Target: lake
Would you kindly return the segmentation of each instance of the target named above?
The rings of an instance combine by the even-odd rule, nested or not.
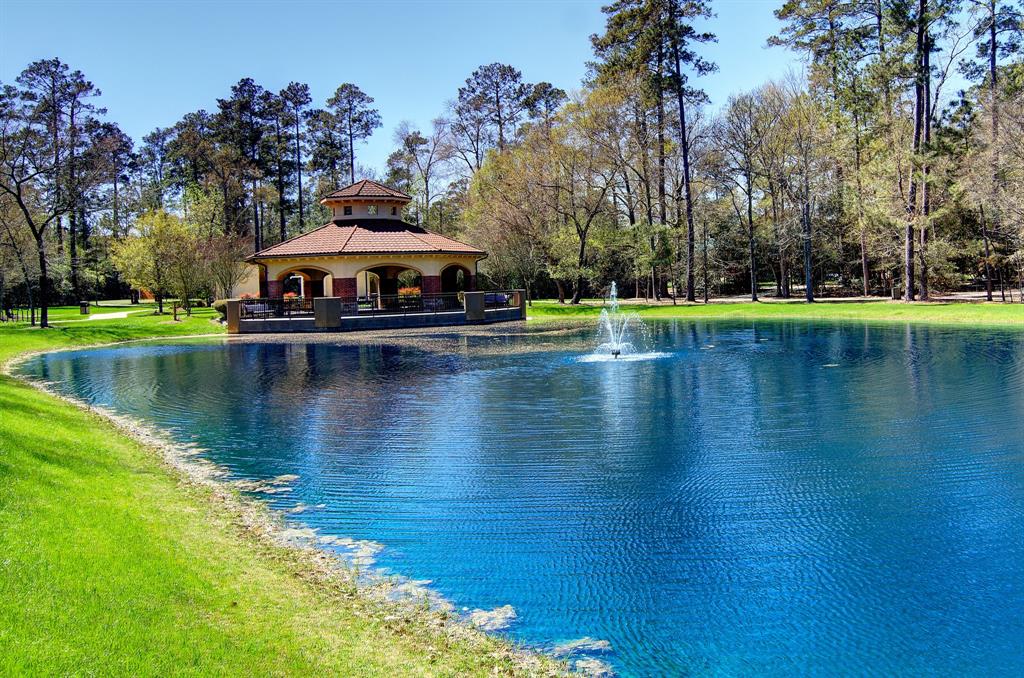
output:
[[[49,354],[24,363],[21,372],[55,383],[55,389],[163,428],[180,441],[198,444],[235,479],[261,480],[295,473],[290,490],[267,496],[274,508],[312,507],[289,518],[321,533],[381,544],[372,567],[423,581],[461,611],[511,605],[517,614],[504,633],[545,651],[583,637],[609,643],[590,652],[623,675],[1024,674],[1024,333],[889,325],[665,321],[650,323],[649,360],[587,362],[593,327],[537,327],[338,344],[347,341],[149,344]]]

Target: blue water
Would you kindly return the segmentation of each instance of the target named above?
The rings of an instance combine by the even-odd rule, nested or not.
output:
[[[596,655],[623,675],[1023,675],[1024,657],[1024,333],[887,326],[665,322],[652,325],[652,348],[667,355],[638,362],[579,362],[593,331],[535,332],[504,337],[441,337],[429,345],[266,344],[142,346],[53,354],[26,364],[23,371],[57,383],[60,390],[148,421],[209,449],[207,456],[243,479],[298,474],[293,491],[269,499],[277,507],[325,504],[294,518],[325,533],[381,542],[378,567],[422,580],[461,609],[513,605],[518,615],[506,633],[541,649],[583,637],[610,641],[612,651]]]

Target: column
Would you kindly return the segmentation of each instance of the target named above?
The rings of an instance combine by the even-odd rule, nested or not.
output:
[[[423,275],[421,278],[421,292],[424,294],[437,294],[441,292],[441,277],[437,275]]]
[[[333,296],[338,297],[346,301],[355,301],[357,297],[357,281],[355,277],[342,278],[336,277],[333,280]]]

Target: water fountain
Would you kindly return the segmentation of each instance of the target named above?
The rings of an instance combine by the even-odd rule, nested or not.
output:
[[[623,354],[633,353],[636,347],[630,342],[631,334],[631,328],[643,325],[637,313],[625,313],[620,311],[617,296],[617,284],[613,280],[611,284],[607,308],[603,309],[600,315],[598,329],[602,342],[597,346],[596,353],[610,355],[616,360]]]

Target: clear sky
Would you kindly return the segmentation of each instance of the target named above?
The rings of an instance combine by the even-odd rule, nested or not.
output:
[[[102,102],[112,119],[137,141],[155,127],[172,125],[186,113],[201,108],[215,111],[217,98],[228,96],[230,86],[245,76],[276,92],[293,79],[310,84],[314,105],[322,106],[340,83],[353,82],[375,99],[384,125],[357,153],[357,162],[380,170],[393,147],[392,131],[403,119],[426,127],[477,66],[496,61],[515,65],[529,82],[548,81],[568,91],[578,87],[591,55],[589,36],[603,29],[602,1],[583,0],[310,2],[228,1],[216,2],[139,0],[75,2],[0,0],[0,81],[9,82],[31,61],[56,56],[81,71],[103,91]],[[802,67],[791,52],[764,46],[779,25],[771,12],[782,0],[719,0],[713,3],[718,16],[708,26],[720,39],[702,52],[719,65],[719,71],[700,81],[717,107],[730,95]]]

